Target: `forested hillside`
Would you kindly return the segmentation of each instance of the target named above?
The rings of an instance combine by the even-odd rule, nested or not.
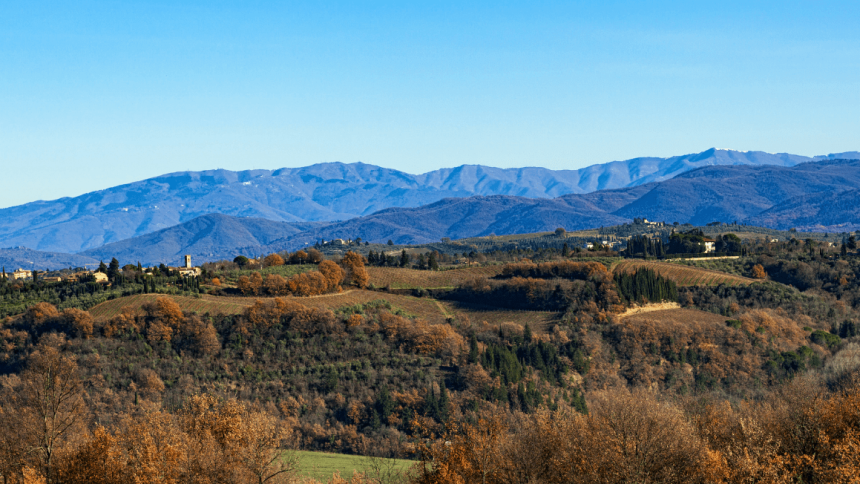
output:
[[[55,482],[131,481],[169,475],[178,482],[200,477],[228,482],[290,481],[303,465],[288,457],[297,449],[415,459],[420,464],[408,476],[398,471],[384,482],[516,482],[625,482],[635,473],[647,482],[852,482],[858,457],[860,368],[860,260],[856,250],[797,240],[781,243],[745,241],[745,257],[661,264],[749,280],[733,286],[703,278],[701,284],[652,266],[625,266],[614,252],[519,249],[468,254],[465,260],[434,252],[367,259],[353,252],[332,260],[313,250],[206,264],[200,278],[178,278],[169,269],[126,266],[120,274],[112,263],[109,287],[85,281],[107,300],[90,313],[83,310],[93,303],[70,285],[13,281],[0,282],[6,316],[0,327],[0,421],[13,432],[0,435],[0,475],[10,483],[40,477]],[[620,450],[620,433],[653,458],[643,464]],[[37,425],[45,411],[64,428]],[[379,475],[364,474],[352,482],[378,482]],[[34,391],[47,387],[50,406]]]

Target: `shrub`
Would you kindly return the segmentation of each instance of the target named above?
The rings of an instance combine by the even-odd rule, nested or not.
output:
[[[841,342],[841,338],[837,335],[832,334],[828,332],[820,330],[817,330],[811,333],[810,338],[814,343],[831,348],[837,345]]]

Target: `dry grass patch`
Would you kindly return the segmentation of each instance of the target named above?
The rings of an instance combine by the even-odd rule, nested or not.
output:
[[[502,265],[494,265],[490,266],[469,267],[439,271],[432,271],[385,267],[366,267],[370,279],[370,283],[378,287],[389,287],[393,289],[434,288],[451,288],[465,283],[477,278],[496,277],[502,270]]]
[[[662,276],[674,281],[679,286],[707,286],[724,284],[733,286],[750,284],[757,281],[753,279],[713,270],[663,262],[636,260],[625,260],[613,266],[612,270],[616,273],[622,272],[627,273],[632,273],[640,269],[648,269],[653,270]]]

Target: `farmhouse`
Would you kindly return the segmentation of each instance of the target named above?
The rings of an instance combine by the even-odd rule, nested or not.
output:
[[[25,270],[20,268],[10,274],[11,280],[18,280],[31,279],[32,275],[31,271]]]
[[[191,268],[179,268],[178,271],[181,276],[190,277],[197,277],[201,275],[201,269],[198,267],[193,267]]]
[[[184,255],[184,267],[176,268],[176,269],[181,276],[188,277],[198,277],[203,273],[199,267],[193,267],[191,261],[191,255]]]
[[[73,282],[77,282],[82,278],[88,277],[90,273],[85,271],[81,272],[79,272],[65,275],[63,277],[65,281]]]
[[[711,253],[715,252],[715,241],[714,239],[706,238],[702,238],[703,242],[705,246],[705,253]]]

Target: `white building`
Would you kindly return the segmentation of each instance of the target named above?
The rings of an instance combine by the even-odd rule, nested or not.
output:
[[[28,279],[32,278],[32,272],[30,271],[19,268],[8,276],[13,280],[21,280]]]

